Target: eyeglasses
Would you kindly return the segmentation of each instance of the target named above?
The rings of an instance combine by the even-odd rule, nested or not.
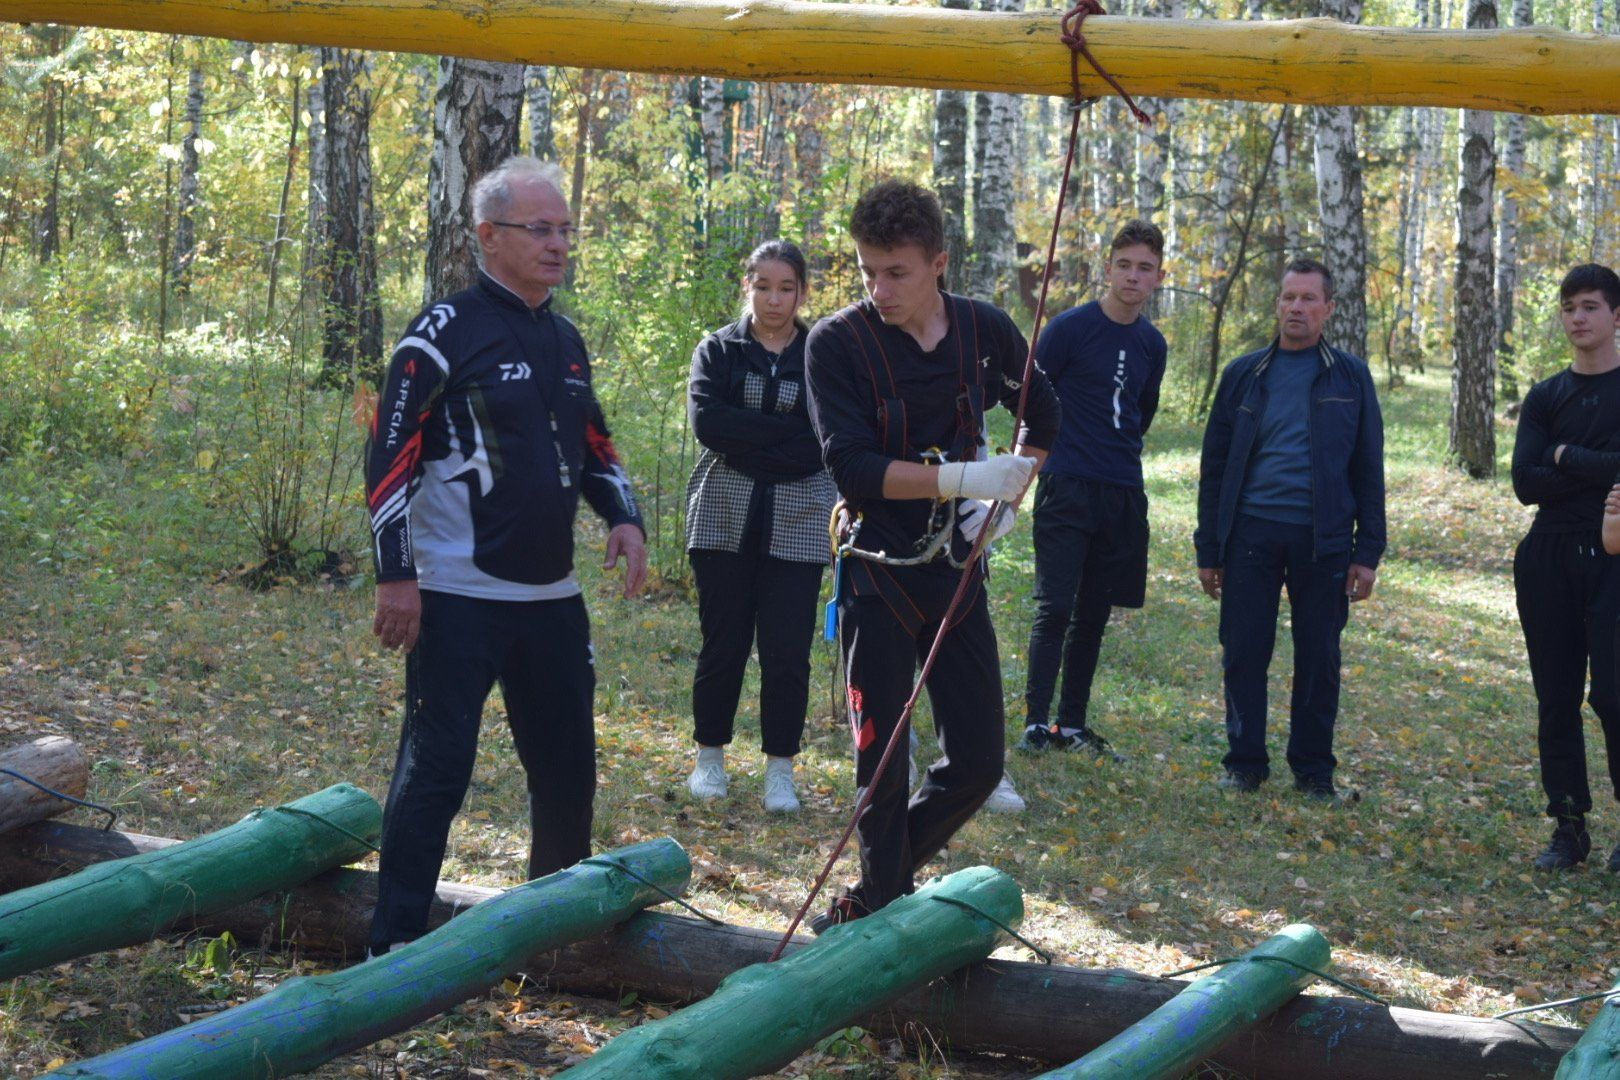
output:
[[[577,239],[578,227],[571,224],[558,226],[548,222],[519,223],[500,221],[491,221],[493,225],[524,230],[537,239],[543,241],[550,239],[553,235],[559,235],[565,243],[572,243]]]

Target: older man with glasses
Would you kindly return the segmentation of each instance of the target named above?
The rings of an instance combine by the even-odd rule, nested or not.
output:
[[[527,777],[532,834],[528,877],[545,875],[589,856],[596,759],[593,718],[594,660],[587,614],[573,566],[573,526],[581,494],[608,526],[605,569],[625,560],[624,598],[640,591],[647,562],[640,513],[592,390],[589,359],[578,329],[552,309],[553,289],[563,282],[575,230],[557,166],[515,156],[476,182],[473,203],[481,267],[474,286],[430,305],[414,319],[393,354],[372,428],[366,468],[378,583],[374,630],[384,647],[407,653],[404,723],[382,831],[378,898],[369,947],[376,955],[423,933],[452,822],[470,782],[483,706],[494,684],[500,683],[516,748]]]

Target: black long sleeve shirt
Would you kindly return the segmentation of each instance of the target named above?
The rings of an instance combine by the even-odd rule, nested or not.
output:
[[[1538,506],[1531,532],[1568,532],[1601,529],[1604,500],[1620,471],[1620,368],[1598,375],[1584,375],[1568,369],[1533,386],[1523,399],[1511,465],[1514,492],[1523,504]],[[1560,444],[1566,447],[1561,456],[1556,453]]]
[[[892,459],[883,444],[884,432],[877,415],[881,401],[895,389],[906,407],[906,442],[916,450],[951,447],[958,429],[957,399],[966,366],[978,365],[986,410],[997,400],[1010,412],[1016,412],[1028,348],[1024,337],[1005,312],[987,303],[944,295],[950,326],[946,336],[928,352],[905,330],[883,324],[869,299],[815,324],[805,349],[810,415],[821,442],[822,456],[842,496],[866,514],[858,546],[895,555],[907,554],[928,529],[933,499],[885,500],[882,495],[883,478]],[[1033,448],[1049,450],[1056,439],[1060,415],[1059,400],[1042,371],[1033,369],[1024,420],[1016,441]],[[850,322],[861,318],[874,329],[883,355],[869,357]],[[972,318],[957,319],[958,308]]]

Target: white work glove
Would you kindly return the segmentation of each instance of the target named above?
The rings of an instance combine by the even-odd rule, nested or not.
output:
[[[947,463],[939,466],[938,485],[940,498],[966,498],[1008,502],[1018,502],[1027,487],[1037,465],[1035,458],[1012,455],[1000,455],[985,461]]]
[[[965,540],[970,544],[976,542],[989,517],[991,503],[976,499],[962,500],[958,508],[957,526]],[[1003,503],[995,519],[989,541],[999,540],[1013,529],[1016,511],[1010,503]]]

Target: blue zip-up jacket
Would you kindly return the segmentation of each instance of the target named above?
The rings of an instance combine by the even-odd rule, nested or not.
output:
[[[1311,450],[1313,547],[1316,558],[1349,550],[1352,563],[1376,569],[1386,545],[1382,418],[1374,384],[1366,362],[1320,342],[1320,369],[1312,385],[1309,427]],[[1224,369],[1204,436],[1199,484],[1198,523],[1194,536],[1198,568],[1217,568],[1225,564],[1225,546],[1233,526],[1267,398],[1263,375],[1278,350],[1277,339],[1266,348],[1240,357]]]

